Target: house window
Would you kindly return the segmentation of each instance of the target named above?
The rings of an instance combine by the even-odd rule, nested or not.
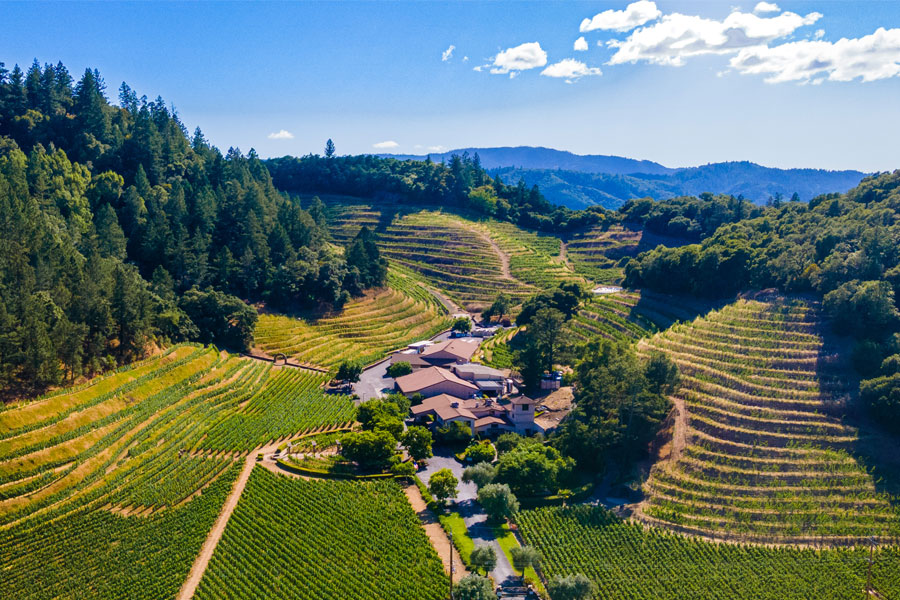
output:
[[[528,405],[521,404],[521,411],[527,411],[528,409]]]

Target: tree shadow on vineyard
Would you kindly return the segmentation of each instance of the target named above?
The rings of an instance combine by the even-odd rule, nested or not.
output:
[[[374,229],[377,234],[384,234],[397,218],[401,216],[401,210],[399,206],[390,204],[377,205],[379,211],[379,216]]]
[[[713,301],[699,297],[683,295],[672,295],[641,290],[641,296],[629,311],[629,319],[648,329],[655,327],[661,331],[667,329],[673,324],[680,321],[687,323],[704,316],[713,310],[720,308],[729,302],[723,301]]]
[[[877,493],[889,495],[891,506],[900,509],[900,452],[896,438],[884,430],[870,416],[860,402],[859,393],[860,379],[850,362],[853,349],[853,340],[835,334],[828,323],[824,323],[817,333],[823,338],[823,348],[817,360],[816,377],[821,390],[831,392],[832,400],[827,403],[825,411],[833,416],[842,419],[844,423],[858,429],[859,437],[848,450],[860,464],[868,470],[872,477]]]
[[[683,237],[676,237],[664,235],[652,232],[637,225],[626,223],[624,226],[626,231],[635,232],[639,232],[640,236],[636,244],[628,246],[623,246],[611,249],[606,255],[614,259],[624,256],[636,256],[641,253],[652,250],[661,245],[667,247],[678,247],[697,242],[694,240]]]

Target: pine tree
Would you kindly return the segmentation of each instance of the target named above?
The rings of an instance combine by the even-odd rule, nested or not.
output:
[[[74,109],[76,114],[76,118],[81,131],[92,136],[98,141],[103,142],[107,140],[109,127],[108,117],[105,113],[106,100],[102,93],[104,85],[97,72],[87,69],[75,89]]]
[[[103,204],[96,213],[95,220],[95,227],[98,239],[98,243],[101,253],[105,256],[111,256],[123,260],[126,256],[126,241],[123,230],[120,226],[115,212],[109,204]]]
[[[42,77],[42,70],[36,58],[27,72],[25,80],[25,90],[28,104],[28,108],[40,111],[42,108],[43,90]]]
[[[192,144],[192,149],[196,152],[201,152],[201,151],[209,148],[209,145],[199,125],[194,131],[191,144]]]
[[[50,336],[47,311],[43,305],[50,298],[46,295],[44,299],[29,298],[24,304],[24,312],[19,334],[19,338],[21,342],[20,359],[23,375],[26,380],[39,387],[57,383],[60,379],[60,371],[56,353],[56,349]]]
[[[138,99],[136,94],[124,80],[119,89],[119,103],[121,107],[133,114],[137,112],[138,108]]]
[[[24,114],[27,109],[27,97],[24,82],[24,74],[18,65],[15,65],[9,77],[9,92],[6,101],[6,108],[11,121],[13,117]]]

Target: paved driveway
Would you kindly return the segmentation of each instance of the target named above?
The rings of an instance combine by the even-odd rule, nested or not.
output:
[[[428,460],[426,468],[419,472],[419,477],[427,484],[431,475],[439,470],[446,468],[450,469],[460,482],[458,486],[458,492],[454,502],[468,529],[470,536],[477,546],[486,545],[491,545],[494,549],[497,556],[497,565],[491,573],[497,586],[521,581],[500,546],[492,529],[486,525],[487,517],[476,500],[477,488],[474,483],[462,483],[463,466],[446,450],[436,448],[436,453],[434,457]]]
[[[387,377],[386,371],[390,363],[389,359],[386,359],[361,372],[359,381],[353,385],[353,390],[359,397],[359,402],[365,402],[369,400],[383,397],[385,394],[380,391],[386,388],[393,389],[395,382],[393,378]],[[445,341],[450,338],[450,332],[446,331],[435,336],[430,340],[437,342]]]
[[[382,388],[394,388],[394,379],[387,377],[386,371],[390,363],[390,359],[385,360],[363,371],[360,376],[360,380],[353,385],[353,390],[359,397],[361,402],[365,402],[372,399],[383,397]]]

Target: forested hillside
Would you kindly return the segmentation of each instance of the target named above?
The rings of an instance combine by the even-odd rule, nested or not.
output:
[[[466,153],[472,155],[479,154],[485,168],[491,170],[509,167],[530,170],[560,170],[574,172],[620,175],[637,173],[659,175],[669,174],[675,171],[656,162],[608,155],[581,155],[566,151],[543,147],[520,146],[516,147],[470,148],[451,150],[446,152],[430,154],[431,160],[438,162],[448,162],[454,155]],[[425,155],[382,155],[403,160],[425,160]]]
[[[858,171],[830,171],[818,169],[783,169],[771,168],[744,161],[708,164],[696,167],[667,170],[666,174],[651,171],[609,172],[587,172],[581,169],[520,168],[510,166],[492,169],[491,174],[506,181],[524,180],[527,185],[538,185],[549,201],[577,210],[596,205],[615,210],[630,199],[648,197],[658,201],[680,196],[701,194],[705,192],[742,196],[758,204],[764,204],[771,198],[780,197],[789,198],[796,194],[799,200],[807,201],[823,193],[845,192],[859,183],[865,174]]]
[[[0,378],[0,388],[15,384],[39,388],[84,373],[94,373],[142,355],[154,340],[200,340],[243,350],[249,343],[257,313],[242,301],[264,300],[284,308],[339,305],[367,287],[383,283],[387,270],[370,239],[353,241],[346,257],[327,243],[323,207],[315,201],[305,208],[275,190],[267,169],[252,150],[246,156],[234,148],[223,154],[207,142],[199,128],[189,136],[176,111],[159,98],[150,101],[122,83],[117,106],[109,102],[105,83],[97,70],[87,70],[76,83],[62,64],[40,66],[36,61],[28,70],[0,68]]]
[[[478,154],[463,153],[451,157],[446,165],[429,160],[419,161],[377,157],[372,155],[283,157],[266,161],[278,189],[301,194],[329,194],[371,198],[379,202],[408,204],[414,206],[433,205],[470,211],[513,223],[522,227],[551,232],[573,231],[603,222],[609,215],[600,206],[590,210],[576,211],[550,203],[536,186],[527,187],[524,181],[518,181],[513,185],[506,185],[500,178],[493,178],[483,169]]]

